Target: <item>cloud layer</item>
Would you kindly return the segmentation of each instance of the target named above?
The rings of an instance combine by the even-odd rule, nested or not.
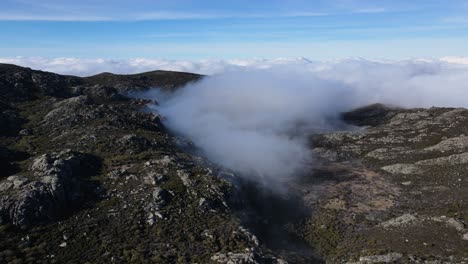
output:
[[[419,62],[424,62],[434,64],[449,64],[455,67],[459,67],[463,65],[468,65],[468,58],[464,57],[447,57],[439,59],[410,59],[399,61],[378,61],[359,59],[345,59],[326,61],[313,61],[303,57],[295,58],[259,59],[208,60],[200,60],[196,61],[184,60],[151,59],[143,58],[125,59],[79,58],[67,57],[55,58],[33,57],[0,57],[0,63],[9,63],[31,68],[65,74],[83,76],[88,76],[104,72],[109,72],[121,74],[130,74],[156,70],[164,70],[190,72],[209,75],[219,73],[236,70],[249,69],[265,69],[280,66],[284,66],[288,67],[293,66],[310,69],[320,69],[351,62],[356,63],[379,63],[383,65],[398,65],[406,63]]]

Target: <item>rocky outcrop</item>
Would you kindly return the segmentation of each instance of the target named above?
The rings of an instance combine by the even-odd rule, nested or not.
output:
[[[108,102],[117,101],[124,101],[128,99],[128,98],[122,95],[118,90],[113,87],[105,86],[97,84],[92,86],[85,85],[72,87],[70,93],[71,95],[75,96],[84,95],[88,97],[92,102],[100,104]]]
[[[79,77],[63,76],[57,74],[33,70],[13,65],[5,64],[0,64],[0,99],[11,101],[24,101],[30,99],[36,98],[41,95],[62,97],[67,96],[69,87],[79,84],[83,82]]]
[[[258,258],[255,254],[251,252],[243,253],[237,253],[229,252],[227,253],[218,253],[211,257],[211,260],[217,263],[230,264],[257,264],[259,263]]]
[[[359,258],[359,262],[355,263],[358,264],[362,264],[381,263],[394,263],[398,261],[402,258],[402,254],[400,253],[391,252],[391,253],[383,255],[378,255],[364,256]]]
[[[59,153],[45,154],[34,159],[31,166],[31,175],[29,178],[22,176],[10,176],[0,184],[1,197],[0,202],[0,219],[2,224],[9,223],[23,227],[27,227],[31,225],[56,219],[64,215],[74,207],[76,207],[87,198],[92,197],[85,197],[85,192],[86,188],[80,181],[84,178],[94,173],[98,168],[98,161],[92,157],[79,153],[68,150]]]

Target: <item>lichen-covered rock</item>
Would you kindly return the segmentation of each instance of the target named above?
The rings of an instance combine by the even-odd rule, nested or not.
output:
[[[422,172],[420,168],[417,166],[413,164],[392,164],[394,165],[390,165],[382,167],[381,169],[389,173],[394,174],[407,174],[405,175],[412,174],[418,174]]]
[[[430,151],[447,152],[460,152],[468,149],[468,137],[463,135],[460,135],[462,136],[450,138],[443,140],[439,143],[433,146],[425,148],[424,150],[430,152]]]
[[[70,150],[66,150],[59,153],[45,154],[38,157],[33,160],[31,167],[32,176],[30,180],[24,177],[18,176],[12,176],[7,178],[2,184],[1,190],[3,195],[0,199],[0,209],[1,223],[9,223],[23,227],[27,227],[39,223],[55,219],[67,213],[71,207],[78,206],[81,199],[84,199],[83,187],[80,181],[80,177],[85,177],[98,168],[98,164],[96,160],[89,156],[74,152]]]
[[[404,214],[404,215],[388,220],[380,224],[382,227],[387,228],[392,227],[396,227],[408,224],[413,222],[417,220],[417,217],[411,214]]]
[[[97,84],[98,85],[86,86],[76,86],[71,88],[71,93],[74,95],[85,95],[91,99],[95,103],[102,103],[116,101],[124,101],[128,99],[118,92],[115,88],[101,85]]]
[[[366,264],[377,263],[394,263],[402,258],[403,255],[401,253],[397,253],[393,252],[384,255],[380,255],[364,256],[359,258],[359,262],[358,263]]]
[[[230,264],[258,264],[259,262],[258,257],[253,252],[239,253],[227,252],[229,253],[217,253],[211,257],[211,260],[217,263]]]
[[[461,154],[456,154],[445,157],[441,157],[432,159],[422,160],[415,163],[417,165],[437,166],[450,165],[457,165],[468,164],[468,153],[463,153]]]
[[[161,183],[168,179],[167,178],[164,174],[153,172],[155,171],[151,171],[147,173],[144,178],[145,183],[152,185],[156,185]]]

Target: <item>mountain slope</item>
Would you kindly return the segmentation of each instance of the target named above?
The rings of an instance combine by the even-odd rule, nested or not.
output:
[[[0,137],[1,168],[0,173],[0,262],[5,263],[19,261],[32,262],[36,261],[62,263],[163,263],[208,262],[212,259],[255,259],[260,250],[255,237],[242,227],[225,201],[233,194],[233,185],[218,176],[222,171],[198,157],[183,152],[161,123],[157,114],[141,112],[147,101],[123,97],[114,87],[103,86],[94,82],[91,86],[82,78],[64,76],[3,64],[0,70],[2,89],[0,120],[4,125]],[[158,72],[167,81],[176,77],[175,85],[185,80],[187,74]],[[231,257],[222,252],[239,253]]]
[[[376,104],[342,114],[344,121],[356,126],[353,130],[331,132],[312,136],[309,141],[317,159],[303,176],[292,179],[283,186],[284,192],[279,193],[260,184],[249,182],[197,155],[191,143],[179,138],[167,131],[158,114],[144,111],[148,101],[125,97],[126,92],[157,86],[170,90],[203,77],[195,74],[157,71],[134,75],[115,75],[106,73],[86,78],[65,76],[0,63],[0,263],[273,263],[390,263],[462,263],[468,260],[467,200],[468,176],[468,110],[451,108],[403,109]]]

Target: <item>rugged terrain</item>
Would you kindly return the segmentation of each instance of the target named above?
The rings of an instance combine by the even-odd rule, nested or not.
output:
[[[310,136],[310,144],[316,156],[315,164],[300,177],[296,177],[287,183],[286,191],[278,192],[255,183],[242,181],[234,172],[223,169],[199,156],[190,142],[172,135],[163,125],[160,116],[145,109],[149,101],[126,97],[127,92],[155,87],[171,90],[203,77],[195,74],[158,71],[134,75],[117,75],[106,73],[86,78],[59,75],[0,63],[0,263],[323,263],[464,263],[468,262],[468,193],[468,110],[443,108],[419,109],[403,109],[374,105],[343,114],[343,120],[350,125],[346,131]]]
[[[468,191],[468,110],[448,108],[414,109],[398,109],[376,104],[343,114],[344,121],[363,127],[357,129],[314,136],[312,142],[315,152],[322,160],[322,167],[314,168],[313,177],[304,177],[295,188],[302,193],[305,201],[316,210],[306,225],[306,237],[330,262],[371,263],[391,262],[438,263],[468,263]]]

